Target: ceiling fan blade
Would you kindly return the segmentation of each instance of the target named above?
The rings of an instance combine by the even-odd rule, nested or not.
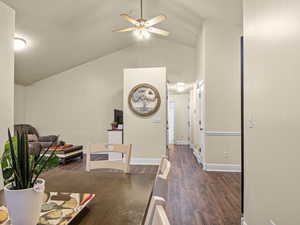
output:
[[[170,32],[157,28],[153,27],[149,27],[147,30],[152,33],[164,36],[168,36],[170,33]]]
[[[158,16],[146,21],[145,24],[146,27],[150,27],[159,23],[167,19],[167,17],[163,15],[159,15],[161,16]]]
[[[137,26],[139,25],[139,22],[138,21],[127,14],[121,14],[120,16],[131,23]]]
[[[137,29],[136,27],[131,27],[129,28],[122,29],[116,30],[112,31],[114,32],[128,32],[133,31]]]

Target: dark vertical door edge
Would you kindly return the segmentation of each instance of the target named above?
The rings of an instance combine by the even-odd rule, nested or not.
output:
[[[241,37],[241,212],[243,217],[244,215],[244,175],[245,177],[244,170],[244,147],[244,37]]]

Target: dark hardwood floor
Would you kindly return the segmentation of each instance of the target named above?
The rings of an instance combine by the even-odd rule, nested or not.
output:
[[[241,215],[240,210],[240,173],[205,172],[196,161],[192,153],[187,146],[177,146],[169,150],[169,156],[172,166],[170,175],[169,190],[169,196],[167,206],[167,211],[171,225],[241,225],[240,219]],[[145,174],[155,175],[158,166],[131,166],[131,174]],[[59,170],[84,170],[85,166],[84,160],[77,160],[60,166]],[[118,171],[108,170],[105,171],[114,172],[118,173]]]
[[[240,198],[240,173],[207,172],[203,171],[200,165],[196,161],[192,153],[187,146],[176,146],[176,148],[171,148],[169,152],[169,158],[172,164],[169,186],[169,194],[167,206],[167,210],[171,225],[241,225]]]

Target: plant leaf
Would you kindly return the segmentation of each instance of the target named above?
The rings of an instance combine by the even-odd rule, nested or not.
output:
[[[8,129],[8,133],[9,139],[10,149],[12,161],[12,165],[11,166],[14,172],[15,177],[16,175],[15,184],[17,187],[18,189],[18,185],[21,189],[20,184],[22,187],[22,180],[19,175],[20,173],[19,174],[19,169],[17,163],[15,152],[15,151],[12,138],[11,136],[10,129]]]
[[[33,182],[32,181],[32,185],[34,184],[42,172],[47,169],[47,166],[51,165],[55,166],[57,162],[57,166],[59,162],[59,161],[58,157],[55,154],[56,150],[54,150],[51,155],[47,158],[45,158],[45,160],[41,165],[40,169],[36,172],[36,176]]]
[[[3,174],[5,184],[11,183],[12,184],[11,188],[15,190],[24,189],[33,187],[34,184],[42,172],[58,166],[59,162],[59,158],[55,155],[56,149],[51,153],[49,157],[46,157],[46,155],[49,150],[57,140],[58,136],[51,144],[43,154],[39,153],[38,157],[29,151],[28,135],[26,132],[18,133],[16,137],[12,137],[9,128],[8,130],[8,135],[9,139],[5,146],[5,149],[1,159],[2,172]]]
[[[10,179],[13,175],[13,169],[11,168],[7,168],[3,170],[3,176],[4,180],[6,180]]]
[[[48,152],[50,148],[50,146],[51,148],[56,141],[57,143],[57,141],[59,137],[59,135],[57,135],[55,139],[52,141],[51,145],[49,145],[47,149],[43,152],[43,154],[38,157],[35,162],[35,167],[33,169],[34,172],[36,170],[36,166],[39,165],[39,164],[43,157],[45,157],[45,156]],[[56,148],[53,152],[55,153],[56,152]]]

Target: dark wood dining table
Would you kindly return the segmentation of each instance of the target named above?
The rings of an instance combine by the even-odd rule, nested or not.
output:
[[[155,175],[141,174],[129,174],[105,172],[96,170],[90,172],[55,169],[46,173],[42,176],[46,181],[46,191],[53,192],[91,193],[96,194],[96,198],[92,200],[88,207],[84,210],[72,221],[70,225],[141,225],[143,220],[152,189],[155,177]],[[3,197],[3,190],[0,195],[0,203],[4,204]]]

